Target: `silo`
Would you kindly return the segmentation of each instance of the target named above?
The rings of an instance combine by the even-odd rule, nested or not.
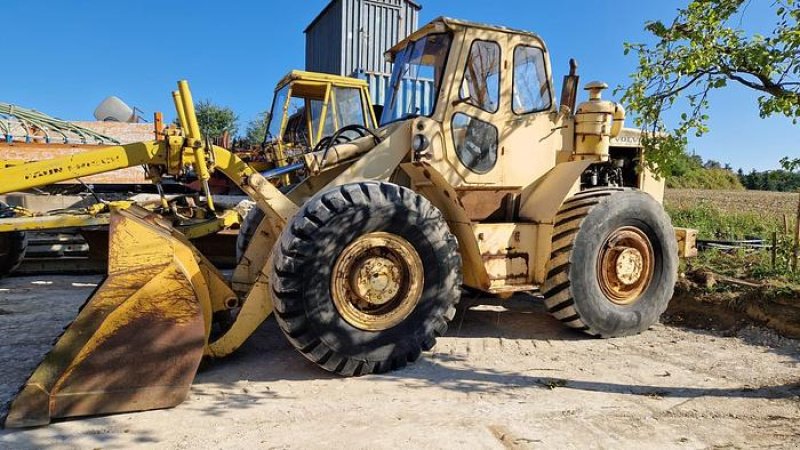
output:
[[[332,0],[305,30],[306,38],[306,70],[363,78],[369,82],[372,98],[375,103],[383,105],[386,88],[393,67],[384,60],[384,53],[396,43],[406,37],[418,28],[418,19],[421,6],[418,2],[410,0]]]

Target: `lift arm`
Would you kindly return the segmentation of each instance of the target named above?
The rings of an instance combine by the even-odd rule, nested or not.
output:
[[[298,208],[271,183],[234,154],[223,148],[209,145],[201,138],[193,108],[189,107],[191,95],[184,81],[173,95],[186,135],[175,129],[167,130],[164,140],[108,147],[67,157],[0,169],[0,193],[22,190],[133,166],[146,165],[154,175],[180,175],[190,166],[203,182],[213,170],[221,172],[253,199],[265,213],[265,217],[236,271],[249,288],[239,296],[231,290],[230,284],[189,242],[187,237],[157,215],[136,206],[111,212],[110,219],[109,269],[107,278],[87,302],[12,403],[4,426],[11,427],[42,425],[57,417],[142,410],[174,406],[185,399],[202,355],[220,357],[235,351],[272,312],[269,282],[269,260],[274,240]],[[211,335],[213,316],[237,310],[232,323],[222,324],[221,335]]]

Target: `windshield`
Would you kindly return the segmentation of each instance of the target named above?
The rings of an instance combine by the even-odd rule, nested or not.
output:
[[[273,143],[280,134],[284,111],[290,86],[286,85],[275,94],[272,107],[269,118],[269,122],[267,126],[267,131],[264,144]]]
[[[438,96],[442,78],[452,38],[449,34],[442,33],[428,35],[417,41],[410,43],[395,56],[395,63],[393,73],[389,85],[383,112],[380,123],[384,125],[394,121],[420,115],[430,116],[433,112]]]

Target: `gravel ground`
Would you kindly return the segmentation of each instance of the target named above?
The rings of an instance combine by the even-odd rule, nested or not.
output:
[[[385,375],[348,379],[334,377],[316,368],[288,346],[272,319],[236,354],[205,368],[197,376],[188,401],[174,409],[58,422],[47,427],[22,431],[0,431],[0,447],[124,448],[139,444],[164,448],[330,448],[395,448],[399,446],[434,448],[746,448],[759,447],[798,448],[800,443],[800,342],[757,328],[745,328],[732,335],[658,325],[640,336],[606,340],[591,339],[565,329],[545,313],[539,301],[522,295],[501,306],[465,306],[435,349],[409,368]],[[0,283],[0,406],[8,402],[98,282],[100,277],[13,277]]]

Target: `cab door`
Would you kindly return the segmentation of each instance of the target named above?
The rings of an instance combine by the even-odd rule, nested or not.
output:
[[[506,119],[509,106],[508,96],[502,94],[502,87],[505,81],[503,48],[507,36],[501,33],[481,30],[481,33],[468,33],[457,65],[460,69],[456,71],[450,93],[447,97],[450,101],[444,118],[443,129],[448,163],[461,180],[460,185],[502,185],[503,166],[500,162],[503,126]]]
[[[504,133],[503,143],[504,155],[502,162],[504,166],[504,182],[506,186],[528,186],[550,170],[556,164],[556,152],[564,146],[563,139],[566,134],[563,126],[558,126],[555,102],[548,55],[542,42],[530,36],[520,35],[510,35],[508,48],[509,70],[508,96],[510,100],[509,113],[503,127]]]

